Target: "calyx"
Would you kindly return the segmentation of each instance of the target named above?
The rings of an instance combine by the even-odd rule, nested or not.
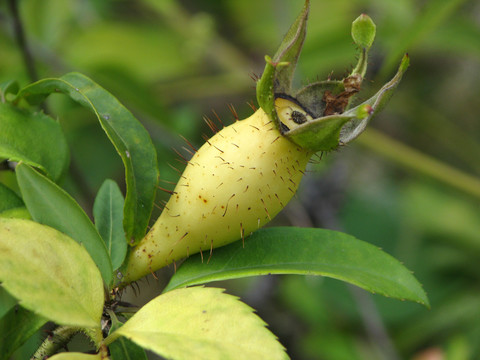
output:
[[[313,151],[328,151],[352,141],[364,131],[368,123],[384,106],[399,83],[409,64],[408,54],[403,57],[396,75],[373,96],[359,105],[352,107],[352,100],[359,91],[366,72],[368,52],[375,38],[375,25],[368,15],[362,14],[352,24],[352,37],[359,50],[358,63],[350,74],[341,80],[328,80],[311,83],[300,89],[294,89],[292,85],[295,68],[306,36],[306,30],[310,1],[306,0],[302,11],[290,28],[273,58],[265,56],[266,65],[262,76],[257,83],[257,102],[276,125],[281,134],[303,148]]]

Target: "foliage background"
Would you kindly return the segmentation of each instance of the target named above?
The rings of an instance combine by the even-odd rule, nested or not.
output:
[[[276,220],[274,225],[316,226],[342,230],[379,246],[406,264],[424,285],[431,300],[432,309],[375,296],[334,280],[294,276],[268,277],[217,284],[253,306],[287,348],[292,359],[428,359],[480,359],[480,271],[477,265],[480,259],[480,161],[479,81],[480,71],[480,2],[461,0],[346,0],[326,1],[312,0],[308,34],[297,72],[298,82],[345,75],[355,62],[355,49],[349,34],[351,22],[362,12],[369,14],[377,25],[377,37],[371,52],[370,66],[361,98],[366,98],[392,76],[403,52],[408,51],[412,65],[388,106],[356,142],[313,162],[297,197]],[[255,99],[253,74],[262,74],[265,53],[272,55],[288,27],[301,8],[303,1],[203,0],[19,0],[19,11],[35,70],[28,70],[14,32],[14,22],[8,1],[0,1],[0,82],[17,78],[23,86],[35,78],[59,76],[72,70],[85,73],[119,98],[149,130],[157,149],[163,188],[172,189],[183,165],[172,147],[188,158],[187,146],[181,135],[198,147],[203,143],[202,134],[212,134],[202,120],[203,114],[215,120],[214,110],[225,124],[235,121],[226,104],[233,104],[241,119],[253,113],[248,103]],[[122,184],[123,170],[121,162],[92,115],[62,96],[51,96],[47,110],[58,118],[68,138],[71,152],[71,165],[63,186],[90,212],[95,193],[105,178],[113,178]],[[171,269],[158,274],[160,281],[143,282],[142,297],[158,294]],[[15,187],[13,174],[1,171],[0,180]],[[159,191],[157,204],[169,196]]]

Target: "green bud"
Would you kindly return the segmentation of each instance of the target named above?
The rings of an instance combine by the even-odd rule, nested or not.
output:
[[[355,44],[362,48],[368,49],[371,47],[374,40],[376,31],[376,27],[374,23],[370,17],[365,14],[361,14],[352,24],[351,34]]]
[[[357,108],[357,118],[362,120],[368,117],[369,115],[373,114],[373,107],[368,104],[364,104],[366,105],[362,105]]]

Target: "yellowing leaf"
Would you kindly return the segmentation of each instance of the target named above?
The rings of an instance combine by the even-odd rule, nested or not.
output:
[[[22,306],[42,316],[59,324],[66,325],[89,327],[99,327],[103,308],[104,293],[102,278],[98,269],[85,248],[67,236],[52,228],[28,220],[18,219],[0,219],[0,281],[2,285],[8,292],[19,300]]]
[[[169,359],[223,360],[288,359],[282,346],[271,332],[265,328],[265,323],[246,305],[233,296],[222,293],[223,289],[194,287],[175,290],[159,296],[151,301],[140,310],[120,328],[105,340],[107,345],[122,335],[130,339],[139,345]]]

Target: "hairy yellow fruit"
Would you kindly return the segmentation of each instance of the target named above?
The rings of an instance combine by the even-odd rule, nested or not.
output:
[[[130,251],[125,265],[122,269],[123,277],[120,287],[177,260],[198,252],[214,249],[245,237],[271,220],[288,202],[295,193],[311,155],[316,152],[333,150],[352,141],[364,131],[369,121],[383,108],[400,81],[409,64],[409,57],[404,55],[396,76],[381,88],[374,96],[352,108],[354,95],[359,91],[366,72],[368,51],[375,35],[375,26],[368,16],[362,15],[352,25],[352,35],[360,51],[357,64],[349,76],[341,80],[316,81],[297,90],[292,86],[294,72],[306,34],[306,27],[310,1],[306,0],[302,11],[288,31],[274,56],[265,56],[266,63],[264,71],[256,86],[257,101],[261,108],[250,117],[224,128],[202,146],[189,162],[162,214],[144,239]]]
[[[128,283],[175,261],[197,252],[212,249],[240,239],[250,234],[271,220],[289,201],[296,191],[312,152],[303,149],[280,134],[279,130],[261,108],[250,117],[224,128],[204,144],[195,154],[189,162],[163,212],[148,234],[131,252],[123,281]],[[297,105],[292,103],[298,112]],[[289,118],[292,113],[287,111]]]

